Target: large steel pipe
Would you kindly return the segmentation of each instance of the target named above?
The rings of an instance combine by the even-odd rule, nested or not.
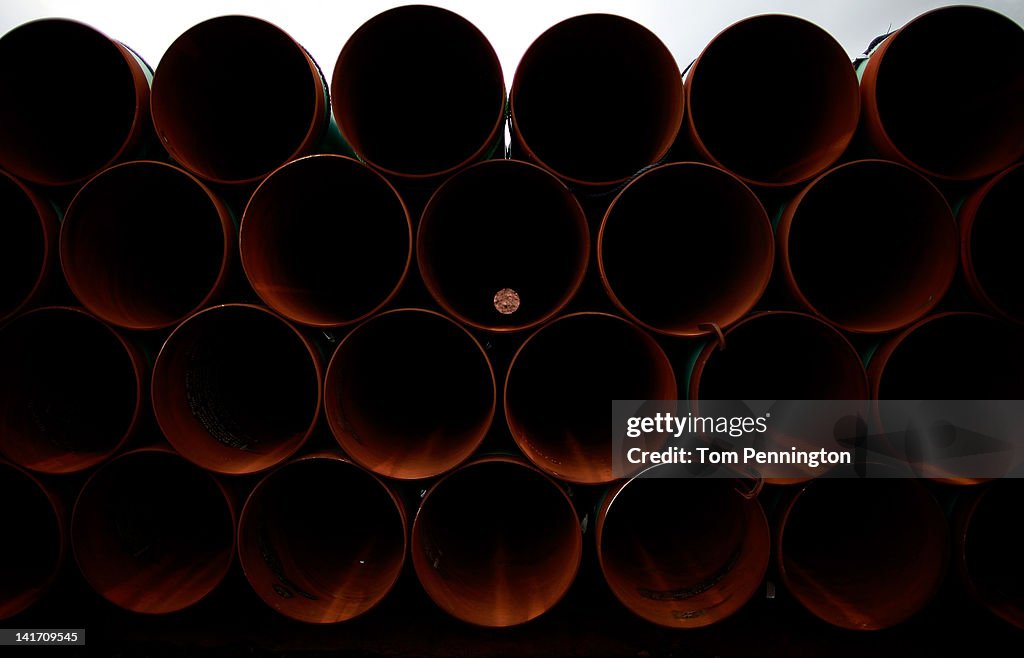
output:
[[[239,522],[239,560],[248,580],[258,595],[273,609],[290,618],[309,623],[333,623],[349,620],[371,609],[384,598],[398,579],[406,555],[406,516],[397,494],[368,472],[335,455],[321,453],[290,462],[266,476],[249,495]]]
[[[0,462],[0,515],[8,526],[4,539],[0,544],[0,620],[14,616],[31,606],[47,592],[57,576],[65,554],[65,538],[62,505],[39,482],[27,472],[5,462]]]
[[[696,628],[722,621],[743,607],[758,591],[769,562],[770,546],[769,525],[760,504],[737,489],[735,481],[727,479],[694,480],[654,477],[637,477],[613,487],[604,497],[596,519],[596,539],[600,567],[613,593],[629,609],[646,620],[671,628]]]
[[[643,168],[664,158],[678,135],[683,117],[684,97],[678,66],[668,48],[650,30],[626,18],[604,14],[588,14],[567,19],[548,29],[529,46],[516,71],[510,95],[510,111],[513,154],[519,153],[573,184],[593,188],[619,184]]]
[[[995,313],[1024,325],[1024,289],[1021,285],[1021,265],[1019,247],[1024,241],[1024,164],[1019,164],[1001,173],[973,193],[960,208],[958,217],[961,233],[961,258],[966,281],[976,298]]]
[[[458,324],[431,310],[401,309],[378,315],[352,331],[339,346],[330,362],[325,380],[325,411],[328,424],[343,450],[359,464],[380,475],[400,479],[413,479],[437,476],[467,459],[479,446],[491,425],[496,405],[496,386],[490,361],[479,342]]]
[[[543,474],[519,460],[507,457],[490,457],[473,462],[445,477],[428,491],[415,518],[412,532],[411,557],[415,571],[425,590],[438,606],[460,620],[486,627],[506,627],[524,623],[544,614],[564,596],[575,578],[582,556],[582,532],[571,502],[563,490]]]
[[[854,630],[879,630],[903,622],[922,609],[936,594],[945,575],[949,534],[943,510],[931,494],[915,479],[881,479],[865,480],[817,480],[805,486],[781,506],[775,541],[777,564],[783,584],[808,611],[832,625]]]
[[[690,336],[709,333],[732,324],[749,311],[763,294],[771,275],[774,250],[771,223],[761,202],[739,179],[715,167],[694,163],[676,163],[661,166],[646,172],[627,185],[615,199],[603,219],[597,242],[598,265],[604,286],[614,303],[629,317],[649,329],[673,335]]]
[[[74,308],[48,307],[22,314],[0,329],[0,445],[0,453],[19,465],[39,472],[66,473],[87,469],[103,461],[119,449],[132,434],[136,426],[144,397],[145,362],[141,354],[123,338],[92,315]]]
[[[930,181],[905,166],[878,160],[865,160],[844,164],[815,179],[787,206],[777,228],[779,259],[783,276],[793,296],[806,307],[842,329],[853,332],[877,333],[898,329],[924,316],[941,301],[957,270],[958,239],[955,218],[941,193]]]
[[[612,440],[608,406],[614,400],[675,400],[677,396],[676,380],[668,357],[656,341],[639,327],[617,316],[600,313],[577,313],[560,318],[539,329],[528,338],[514,356],[505,382],[504,407],[509,429],[523,453],[540,468],[563,480],[588,484],[606,483],[612,481]]]
[[[66,19],[43,19],[21,25],[0,38],[0,83],[5,100],[0,106],[0,167],[28,181],[49,186],[63,186],[83,182],[112,163],[133,155],[151,134],[149,68],[131,50],[86,25]]]
[[[217,183],[238,184],[255,182],[295,157],[312,152],[328,135],[330,111],[326,84],[317,66],[305,50],[280,28],[257,18],[245,16],[222,16],[197,24],[176,39],[162,56],[153,81],[152,111],[154,124],[161,142],[175,160],[200,177]]]
[[[143,449],[121,455],[97,470],[85,484],[75,505],[71,523],[71,540],[77,562],[84,578],[95,591],[108,601],[129,611],[150,614],[170,613],[189,607],[207,596],[223,579],[232,563],[235,545],[235,515],[228,494],[215,479],[172,452],[162,449]]]
[[[144,160],[115,166],[95,177],[80,190],[69,207],[61,226],[60,245],[61,262],[70,289],[88,310],[109,323],[130,329],[149,330],[172,326],[206,305],[224,286],[235,248],[235,230],[228,208],[199,180],[175,166]]]
[[[858,127],[859,105],[856,74],[842,46],[817,25],[796,17],[781,15],[760,15],[737,22],[716,36],[695,61],[686,76],[687,128],[690,141],[702,157],[728,170],[749,183],[771,187],[791,185],[809,179],[833,164],[848,147]]]
[[[273,172],[258,188],[247,205],[240,228],[240,250],[242,265],[255,291],[268,306],[296,322],[318,326],[338,326],[365,319],[389,301],[396,293],[405,278],[412,257],[411,224],[407,208],[391,184],[379,174],[350,158],[321,154],[294,161]]]
[[[0,323],[11,317],[38,299],[45,290],[55,260],[59,231],[56,211],[48,202],[15,178],[0,170],[0,208],[3,212],[3,220],[0,224]]]
[[[313,430],[320,410],[321,368],[315,347],[286,321],[261,307],[239,304],[212,307],[198,313],[179,325],[162,346],[154,367],[152,387],[153,405],[157,423],[172,446],[190,461],[212,471],[231,475],[259,472],[285,460],[301,447]]]
[[[438,7],[411,5],[388,10],[367,21],[348,39],[336,62],[331,85],[335,115],[340,131],[359,158],[382,172],[406,180],[432,182],[470,163],[500,154],[504,139],[505,92],[503,75],[497,55],[485,36],[472,24],[455,13]]]
[[[1003,480],[984,489],[966,494],[957,504],[954,514],[954,559],[959,578],[970,596],[997,616],[1020,629],[1024,629],[1024,563],[1021,559],[1021,550],[1024,545],[1024,532],[1019,522],[1021,509],[1024,504],[1024,491],[1019,480]]]
[[[708,341],[695,357],[688,382],[690,400],[868,400],[868,385],[864,369],[857,351],[842,334],[824,322],[805,314],[773,311],[754,314],[743,320],[724,333],[724,342]]]
[[[558,179],[536,166],[519,161],[501,160],[478,164],[449,179],[432,197],[422,216],[417,237],[417,257],[422,278],[434,299],[447,311],[468,325],[491,331],[515,331],[535,326],[553,316],[568,303],[582,282],[589,257],[590,241],[586,216],[576,199]]]
[[[978,179],[1010,166],[1024,154],[1024,30],[1013,20],[989,9],[955,5],[924,13],[888,37],[870,56],[863,68],[861,87],[864,126],[872,144],[883,157],[907,164],[930,176],[955,180]],[[937,58],[937,54],[954,47],[957,54],[953,57]]]

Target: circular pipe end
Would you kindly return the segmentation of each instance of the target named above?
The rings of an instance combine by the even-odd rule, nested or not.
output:
[[[567,19],[546,30],[529,46],[516,71],[510,95],[511,134],[515,144],[528,158],[571,183],[587,187],[611,186],[623,182],[640,170],[664,158],[677,137],[683,120],[684,96],[677,63],[664,43],[647,28],[626,18],[605,14],[588,14]]]
[[[774,255],[774,241],[770,220],[761,202],[743,182],[721,169],[698,163],[672,163],[651,169],[630,182],[614,200],[604,217],[597,240],[597,258],[602,283],[615,305],[634,321],[651,330],[675,336],[693,336],[709,334],[712,324],[724,329],[741,318],[755,305],[769,283]]]
[[[215,479],[168,450],[144,449],[121,455],[96,471],[85,484],[75,505],[71,523],[71,540],[78,566],[89,585],[106,600],[133,613],[166,614],[192,606],[212,592],[224,578],[231,564],[235,548],[235,515],[226,491]]]
[[[539,471],[517,459],[491,456],[471,463],[446,476],[428,491],[416,516],[412,531],[411,556],[417,577],[431,599],[446,612],[463,621],[483,627],[508,627],[526,623],[551,609],[563,598],[577,575],[582,555],[582,534],[572,503],[562,489]]]
[[[305,50],[280,28],[258,18],[234,15],[213,18],[191,27],[171,44],[162,58],[153,79],[152,119],[160,140],[169,153],[188,170],[209,181],[225,184],[254,183],[285,163],[311,150],[326,132],[328,120],[327,90],[318,68]]]
[[[430,294],[441,307],[465,324],[488,331],[509,332],[535,327],[554,316],[569,302],[582,283],[589,258],[590,240],[586,216],[578,201],[557,178],[535,165],[513,160],[495,160],[476,164],[450,178],[435,192],[424,211],[417,234],[417,257],[420,273]]]
[[[15,316],[41,295],[47,285],[56,255],[59,227],[55,209],[48,202],[12,176],[0,170],[0,206],[4,212],[3,222],[0,226],[0,323]]]
[[[607,419],[607,406],[610,400],[675,400],[677,396],[676,380],[668,357],[656,341],[639,327],[617,316],[601,313],[576,313],[554,320],[533,333],[517,351],[509,368],[504,391],[504,409],[510,432],[525,456],[540,468],[562,480],[584,484],[606,483],[613,481],[611,436]]]
[[[366,22],[353,34],[338,55],[331,86],[336,121],[343,136],[361,160],[388,175],[410,180],[435,179],[451,174],[469,163],[490,157],[503,142],[505,103],[504,78],[496,52],[483,34],[469,21],[446,9],[418,4],[389,9]]]
[[[242,304],[215,306],[193,315],[174,330],[157,356],[152,383],[154,412],[159,427],[173,447],[188,460],[208,470],[225,474],[248,474],[265,470],[287,459],[303,445],[313,431],[321,406],[321,368],[315,348],[285,320],[260,307]]]
[[[369,473],[337,456],[317,453],[286,464],[265,477],[250,494],[241,515],[239,526],[239,559],[249,583],[264,602],[283,615],[299,621],[322,624],[348,621],[375,607],[390,591],[401,573],[406,547],[406,518],[401,504],[395,493]]]
[[[87,25],[67,19],[42,19],[23,24],[0,37],[0,88],[4,89],[6,101],[0,107],[0,167],[30,182],[47,186],[65,186],[83,182],[132,151],[149,129],[150,88],[144,64],[126,48]],[[71,65],[89,74],[58,76]]]
[[[61,225],[60,246],[61,261],[69,287],[86,308],[106,322],[129,329],[152,330],[173,326],[206,305],[224,286],[234,249],[235,233],[229,209],[199,180],[177,167],[153,161],[137,161],[112,167],[90,180],[74,198]]]
[[[135,430],[143,400],[144,360],[139,352],[114,331],[93,316],[78,309],[62,307],[46,307],[23,314],[0,328],[0,408],[0,452],[19,466],[38,472],[56,474],[82,471],[103,462],[123,446]]]
[[[248,203],[241,222],[239,246],[243,268],[256,293],[270,307],[295,322],[318,327],[342,326],[360,321],[377,312],[395,296],[406,277],[412,257],[412,228],[407,208],[392,185],[379,174],[350,158],[332,155],[316,155],[298,159],[276,170],[260,185]]]
[[[856,133],[860,108],[857,76],[844,49],[831,35],[813,23],[793,16],[769,14],[751,17],[731,25],[715,37],[692,65],[686,79],[687,127],[690,140],[704,158],[728,170],[750,184],[767,187],[782,187],[808,180],[833,164],[844,152]],[[770,55],[771,66],[757,54]]]
[[[496,388],[492,366],[482,346],[470,333],[446,317],[432,311],[413,309],[399,309],[380,314],[356,328],[340,343],[328,367],[324,385],[326,421],[340,446],[355,462],[379,475],[405,480],[438,476],[468,459],[483,441],[493,420],[496,404]]]

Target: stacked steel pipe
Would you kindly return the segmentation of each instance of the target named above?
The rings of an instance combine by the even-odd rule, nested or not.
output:
[[[769,580],[816,617],[841,628],[867,630],[897,625],[927,607],[950,568],[973,600],[1024,629],[1024,591],[1019,555],[1001,542],[1006,527],[1019,539],[1020,487],[932,470],[925,481],[823,482],[798,477],[749,488],[739,479],[615,478],[608,415],[610,400],[1024,399],[1024,260],[1024,29],[1003,15],[976,7],[950,7],[926,13],[890,34],[853,65],[830,34],[801,18],[766,14],[722,30],[684,72],[654,31],[623,17],[595,13],[565,20],[539,35],[522,58],[507,98],[498,58],[479,29],[447,9],[409,5],[365,22],[341,49],[330,80],[295,38],[261,19],[231,15],[204,21],[180,35],[153,72],[135,52],[86,25],[57,18],[28,23],[0,37],[0,42],[0,293],[0,515],[13,529],[0,544],[0,619],[18,619],[56,582],[66,553],[98,596],[133,613],[169,613],[194,605],[219,588],[236,561],[256,596],[286,618],[317,624],[347,621],[376,607],[404,579],[416,579],[439,609],[482,628],[520,625],[551,611],[580,579],[598,579],[624,607],[649,622],[678,630],[712,625],[738,612]],[[36,70],[55,70],[70,58],[91,72],[56,87]],[[949,518],[938,500],[959,497]]]

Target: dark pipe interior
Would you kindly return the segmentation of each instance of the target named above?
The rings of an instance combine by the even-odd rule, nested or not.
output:
[[[1024,559],[1024,530],[1019,522],[1024,491],[1017,480],[999,482],[983,494],[969,521],[965,534],[964,556],[967,573],[981,600],[998,614],[1020,628],[1024,628]]]
[[[0,462],[0,515],[9,526],[4,541],[0,542],[0,619],[11,617],[33,603],[56,574],[62,554],[62,530],[59,518],[53,504],[43,489],[21,470]]]
[[[878,400],[1024,400],[1024,337],[1019,329],[985,316],[969,314],[944,315],[920,325],[902,340],[888,358],[879,379]]]
[[[344,451],[362,465],[382,475],[404,479],[430,477],[454,467],[472,454],[488,430],[495,410],[495,384],[487,357],[478,343],[462,327],[439,315],[422,311],[404,310],[376,317],[352,332],[341,344],[331,362],[325,384],[325,403],[328,422]]]
[[[735,481],[726,479],[692,481],[653,477],[633,480],[616,495],[603,520],[600,550],[602,570],[613,592],[634,612],[656,623],[676,627],[703,626],[721,620],[738,610],[758,589],[768,564],[770,547],[767,523],[757,501],[745,500],[735,489]]]
[[[715,348],[704,365],[697,386],[698,399],[712,400],[867,400],[868,394],[865,373],[858,354],[839,332],[817,319],[800,314],[783,313],[758,316],[737,325],[726,334],[726,349]]]
[[[937,591],[945,572],[947,529],[942,510],[929,492],[916,481],[905,479],[874,479],[870,480],[821,480],[813,482],[792,504],[784,521],[779,556],[788,588],[811,612],[831,623],[845,628],[871,630],[889,627],[906,619],[922,608]]]
[[[434,195],[421,220],[418,238],[419,267],[426,284],[440,303],[471,324],[494,330],[522,329],[544,320],[566,304],[580,284],[588,258],[589,234],[586,219],[577,201],[559,181],[537,167],[513,161],[494,161],[475,166],[453,177]],[[519,295],[520,305],[516,312],[504,314],[495,307],[495,294],[508,287]]]
[[[234,230],[208,191],[185,173],[163,164],[143,162],[114,167],[93,179],[78,193],[62,224],[61,257],[70,288],[87,308],[113,324],[136,329],[151,329],[169,326],[184,318],[207,300],[221,280]]]
[[[789,264],[798,288],[817,311],[839,326],[854,331],[878,332],[899,328],[922,316],[944,296],[957,268],[958,242],[955,220],[942,195],[927,179],[900,165],[878,161],[863,161],[840,167],[814,183],[795,209],[788,239]]]
[[[312,126],[324,119],[316,115],[316,96],[322,92],[322,83],[301,47],[275,25],[247,16],[221,16],[193,26],[172,43],[161,60],[153,84],[153,118],[159,137],[173,156],[191,170],[209,179],[230,182],[259,178],[296,155]]]
[[[112,603],[132,611],[153,614],[173,612],[194,604],[215,588],[223,578],[233,558],[234,540],[234,520],[224,494],[212,477],[174,454],[156,451],[145,451],[118,458],[99,470],[83,489],[75,508],[71,529],[76,558],[85,578],[97,592]]]
[[[270,606],[293,619],[315,623],[330,623],[348,620],[370,609],[386,595],[398,577],[405,557],[405,520],[386,488],[363,470],[334,458],[314,458],[292,463],[268,476],[251,495],[241,518],[239,540],[241,562],[251,585]]]
[[[0,103],[0,166],[15,174],[43,184],[67,184],[86,178],[102,168],[116,156],[130,136],[137,112],[135,83],[129,63],[113,41],[88,26],[68,20],[49,19],[25,24],[0,37],[0,89],[4,90],[5,102]]]
[[[957,6],[930,12],[904,27],[891,41],[879,68],[876,91],[878,112],[888,137],[905,156],[920,167],[937,174],[955,177],[976,178],[1010,165],[1024,150],[1024,78],[1020,63],[1024,58],[1024,30],[1011,19],[996,12],[976,7]],[[956,49],[957,57],[936,59],[936,54],[952,47]]]
[[[831,35],[812,23],[792,16],[764,15],[738,22],[717,36],[701,54],[688,80],[690,121],[695,132],[711,156],[724,167],[749,180],[770,184],[792,184],[806,179],[825,169],[843,153],[856,131],[859,109],[859,92],[856,76],[847,54]]]
[[[967,247],[970,251],[973,273],[981,287],[996,307],[1018,322],[1024,322],[1024,286],[1020,285],[1024,278],[1024,261],[1020,257],[1020,245],[1024,243],[1024,166],[1017,166],[992,187],[981,202],[975,215]]]
[[[431,598],[443,609],[462,620],[485,626],[508,626],[523,623],[544,613],[559,601],[574,580],[582,550],[581,530],[572,506],[557,485],[533,469],[518,464],[500,461],[471,464],[443,480],[424,500],[414,527],[412,556],[417,575]]]
[[[529,46],[518,67],[511,95],[512,111],[520,138],[544,165],[563,177],[590,183],[613,183],[624,179],[663,156],[678,135],[683,113],[683,92],[677,64],[664,44],[646,28],[625,18],[601,13],[574,17],[549,28]]]
[[[612,478],[612,446],[608,412],[611,400],[674,400],[677,396],[676,383],[670,362],[656,342],[639,328],[616,317],[597,314],[583,314],[566,317],[545,326],[527,340],[515,358],[508,374],[505,393],[505,407],[510,429],[520,447],[530,460],[562,479],[590,483],[609,482]]]
[[[673,334],[693,335],[707,332],[702,323],[715,323],[723,327],[739,319],[756,303],[767,284],[773,266],[772,229],[765,210],[756,196],[737,179],[712,167],[690,163],[669,165],[643,174],[620,194],[605,219],[598,252],[606,284],[621,305],[642,323]]]
[[[45,308],[18,317],[0,330],[0,441],[0,451],[19,465],[46,472],[62,473],[80,470],[99,463],[119,447],[132,427],[139,409],[140,380],[131,355],[113,332],[97,320],[81,312],[58,308]]]
[[[298,160],[274,173],[257,189],[244,214],[240,246],[245,271],[255,290],[271,307],[299,322],[318,325],[339,325],[355,321],[374,311],[389,298],[404,278],[411,251],[410,225],[406,210],[393,188],[381,177],[356,161],[331,155]]]
[[[423,175],[439,173],[466,163],[498,136],[504,108],[504,83],[500,64],[491,45],[474,25],[448,10],[426,6],[404,6],[382,13],[361,26],[343,48],[336,63],[331,89],[338,126],[358,155],[375,166],[400,175]]]
[[[48,236],[44,221],[32,200],[14,180],[5,174],[0,173],[0,208],[3,212],[3,220],[0,224],[0,318],[4,318],[17,309],[33,295],[46,273],[47,253],[51,236]]]
[[[306,440],[318,414],[319,376],[313,356],[299,335],[283,321],[268,312],[253,307],[227,306],[205,311],[180,325],[164,345],[155,365],[153,385],[154,410],[161,428],[174,447],[191,460],[219,473],[248,473],[264,469],[288,457]]]

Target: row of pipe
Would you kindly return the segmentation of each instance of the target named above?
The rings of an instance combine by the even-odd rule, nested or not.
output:
[[[11,214],[2,307],[12,316],[35,298],[59,260],[70,290],[91,313],[116,326],[137,330],[166,329],[221,298],[240,269],[264,304],[293,321],[313,327],[339,327],[363,321],[395,299],[415,267],[432,299],[446,312],[471,327],[499,333],[534,328],[563,310],[579,291],[588,269],[596,268],[606,293],[620,312],[651,331],[678,336],[710,335],[735,323],[758,304],[777,266],[790,296],[809,311],[850,333],[882,333],[906,327],[934,310],[951,287],[960,264],[970,290],[988,310],[1010,320],[1024,321],[1024,299],[1013,282],[1024,164],[1006,170],[965,198],[957,220],[939,190],[928,179],[897,163],[867,159],[842,164],[811,181],[785,207],[774,229],[763,204],[743,182],[721,169],[696,162],[656,166],[634,179],[615,196],[596,231],[593,250],[585,211],[566,187],[544,170],[517,160],[494,160],[476,164],[449,178],[431,197],[417,223],[399,193],[382,175],[345,156],[319,155],[294,160],[266,178],[247,202],[237,232],[229,209],[210,188],[182,169],[151,160],[114,165],[91,180],[75,195],[58,230],[53,210],[14,178],[0,178],[0,188]],[[503,290],[515,295],[515,307],[504,310],[497,300]]]
[[[424,491],[411,526],[398,489],[335,453],[313,453],[291,461],[263,477],[238,506],[232,489],[165,448],[147,448],[120,455],[93,473],[79,492],[66,527],[62,501],[25,470],[0,462],[3,510],[21,530],[2,545],[0,619],[16,615],[45,593],[56,577],[65,552],[71,551],[86,582],[107,601],[132,612],[164,615],[197,604],[219,586],[236,558],[256,595],[288,618],[310,623],[334,623],[353,619],[379,604],[398,581],[407,555],[424,590],[441,609],[463,621],[488,628],[519,625],[546,613],[562,599],[575,581],[584,550],[584,527],[567,491],[520,459],[502,456],[482,457],[454,471]],[[1005,522],[1021,504],[1021,488],[1012,480],[966,491],[954,504],[950,523],[930,489],[915,480],[819,481],[786,490],[766,507],[733,480],[684,480],[640,477],[611,486],[598,503],[593,538],[600,570],[611,592],[625,607],[646,620],[671,628],[695,628],[714,624],[738,612],[761,588],[765,578],[777,579],[808,612],[833,625],[854,630],[875,630],[893,626],[917,614],[938,593],[950,560],[969,594],[1011,624],[1024,628],[1024,603],[1014,543],[1006,538]]]
[[[229,304],[202,310],[177,327],[160,348],[151,372],[145,355],[126,338],[81,309],[50,307],[23,314],[0,329],[0,452],[13,462],[40,473],[71,473],[94,467],[121,449],[136,434],[150,398],[156,423],[173,448],[190,461],[215,473],[240,475],[260,472],[291,458],[314,433],[321,411],[338,445],[353,461],[377,474],[402,481],[436,477],[463,463],[480,448],[500,408],[509,432],[524,455],[544,472],[569,483],[600,484],[614,480],[607,400],[715,400],[1024,399],[1024,342],[1020,328],[983,314],[954,312],[932,315],[886,340],[870,356],[866,371],[858,351],[843,334],[814,316],[790,311],[766,311],[744,318],[715,339],[695,345],[685,359],[672,359],[651,335],[622,317],[585,311],[559,317],[532,333],[512,355],[500,389],[487,349],[469,332],[445,315],[424,309],[395,309],[372,317],[344,336],[327,362],[315,342],[275,313],[255,305]],[[891,418],[889,427],[904,427]]]
[[[541,34],[526,51],[516,71],[507,100],[513,152],[541,165],[566,181],[590,190],[623,183],[644,167],[661,161],[678,142],[751,184],[775,188],[808,180],[830,167],[848,150],[860,124],[874,151],[942,180],[973,180],[1004,170],[1024,154],[1024,100],[1018,63],[1024,56],[1024,31],[1009,18],[988,9],[959,6],[928,11],[885,38],[855,72],[840,45],[824,30],[796,16],[764,15],[743,20],[720,32],[690,65],[683,80],[672,53],[651,30],[622,17],[594,13],[565,20]],[[0,83],[15,101],[0,109],[0,168],[47,187],[77,184],[136,151],[151,132],[175,160],[205,181],[233,185],[254,183],[291,159],[326,148],[347,149],[379,171],[411,183],[434,182],[502,149],[507,97],[496,52],[476,27],[452,12],[435,7],[407,6],[386,11],[363,24],[342,47],[329,82],[308,52],[280,28],[254,17],[216,17],[190,28],[170,45],[155,72],[128,48],[79,23],[51,18],[26,24],[0,38]],[[42,72],[57,70],[74,60],[93,73],[58,85]],[[55,126],[67,124],[67,98],[74,98],[75,129],[57,132]],[[935,66],[935,57],[956,43],[957,55],[946,67]],[[778,66],[763,66],[751,53],[769,53]],[[29,55],[39,64],[30,69],[19,64]],[[958,81],[952,94],[946,81]]]

